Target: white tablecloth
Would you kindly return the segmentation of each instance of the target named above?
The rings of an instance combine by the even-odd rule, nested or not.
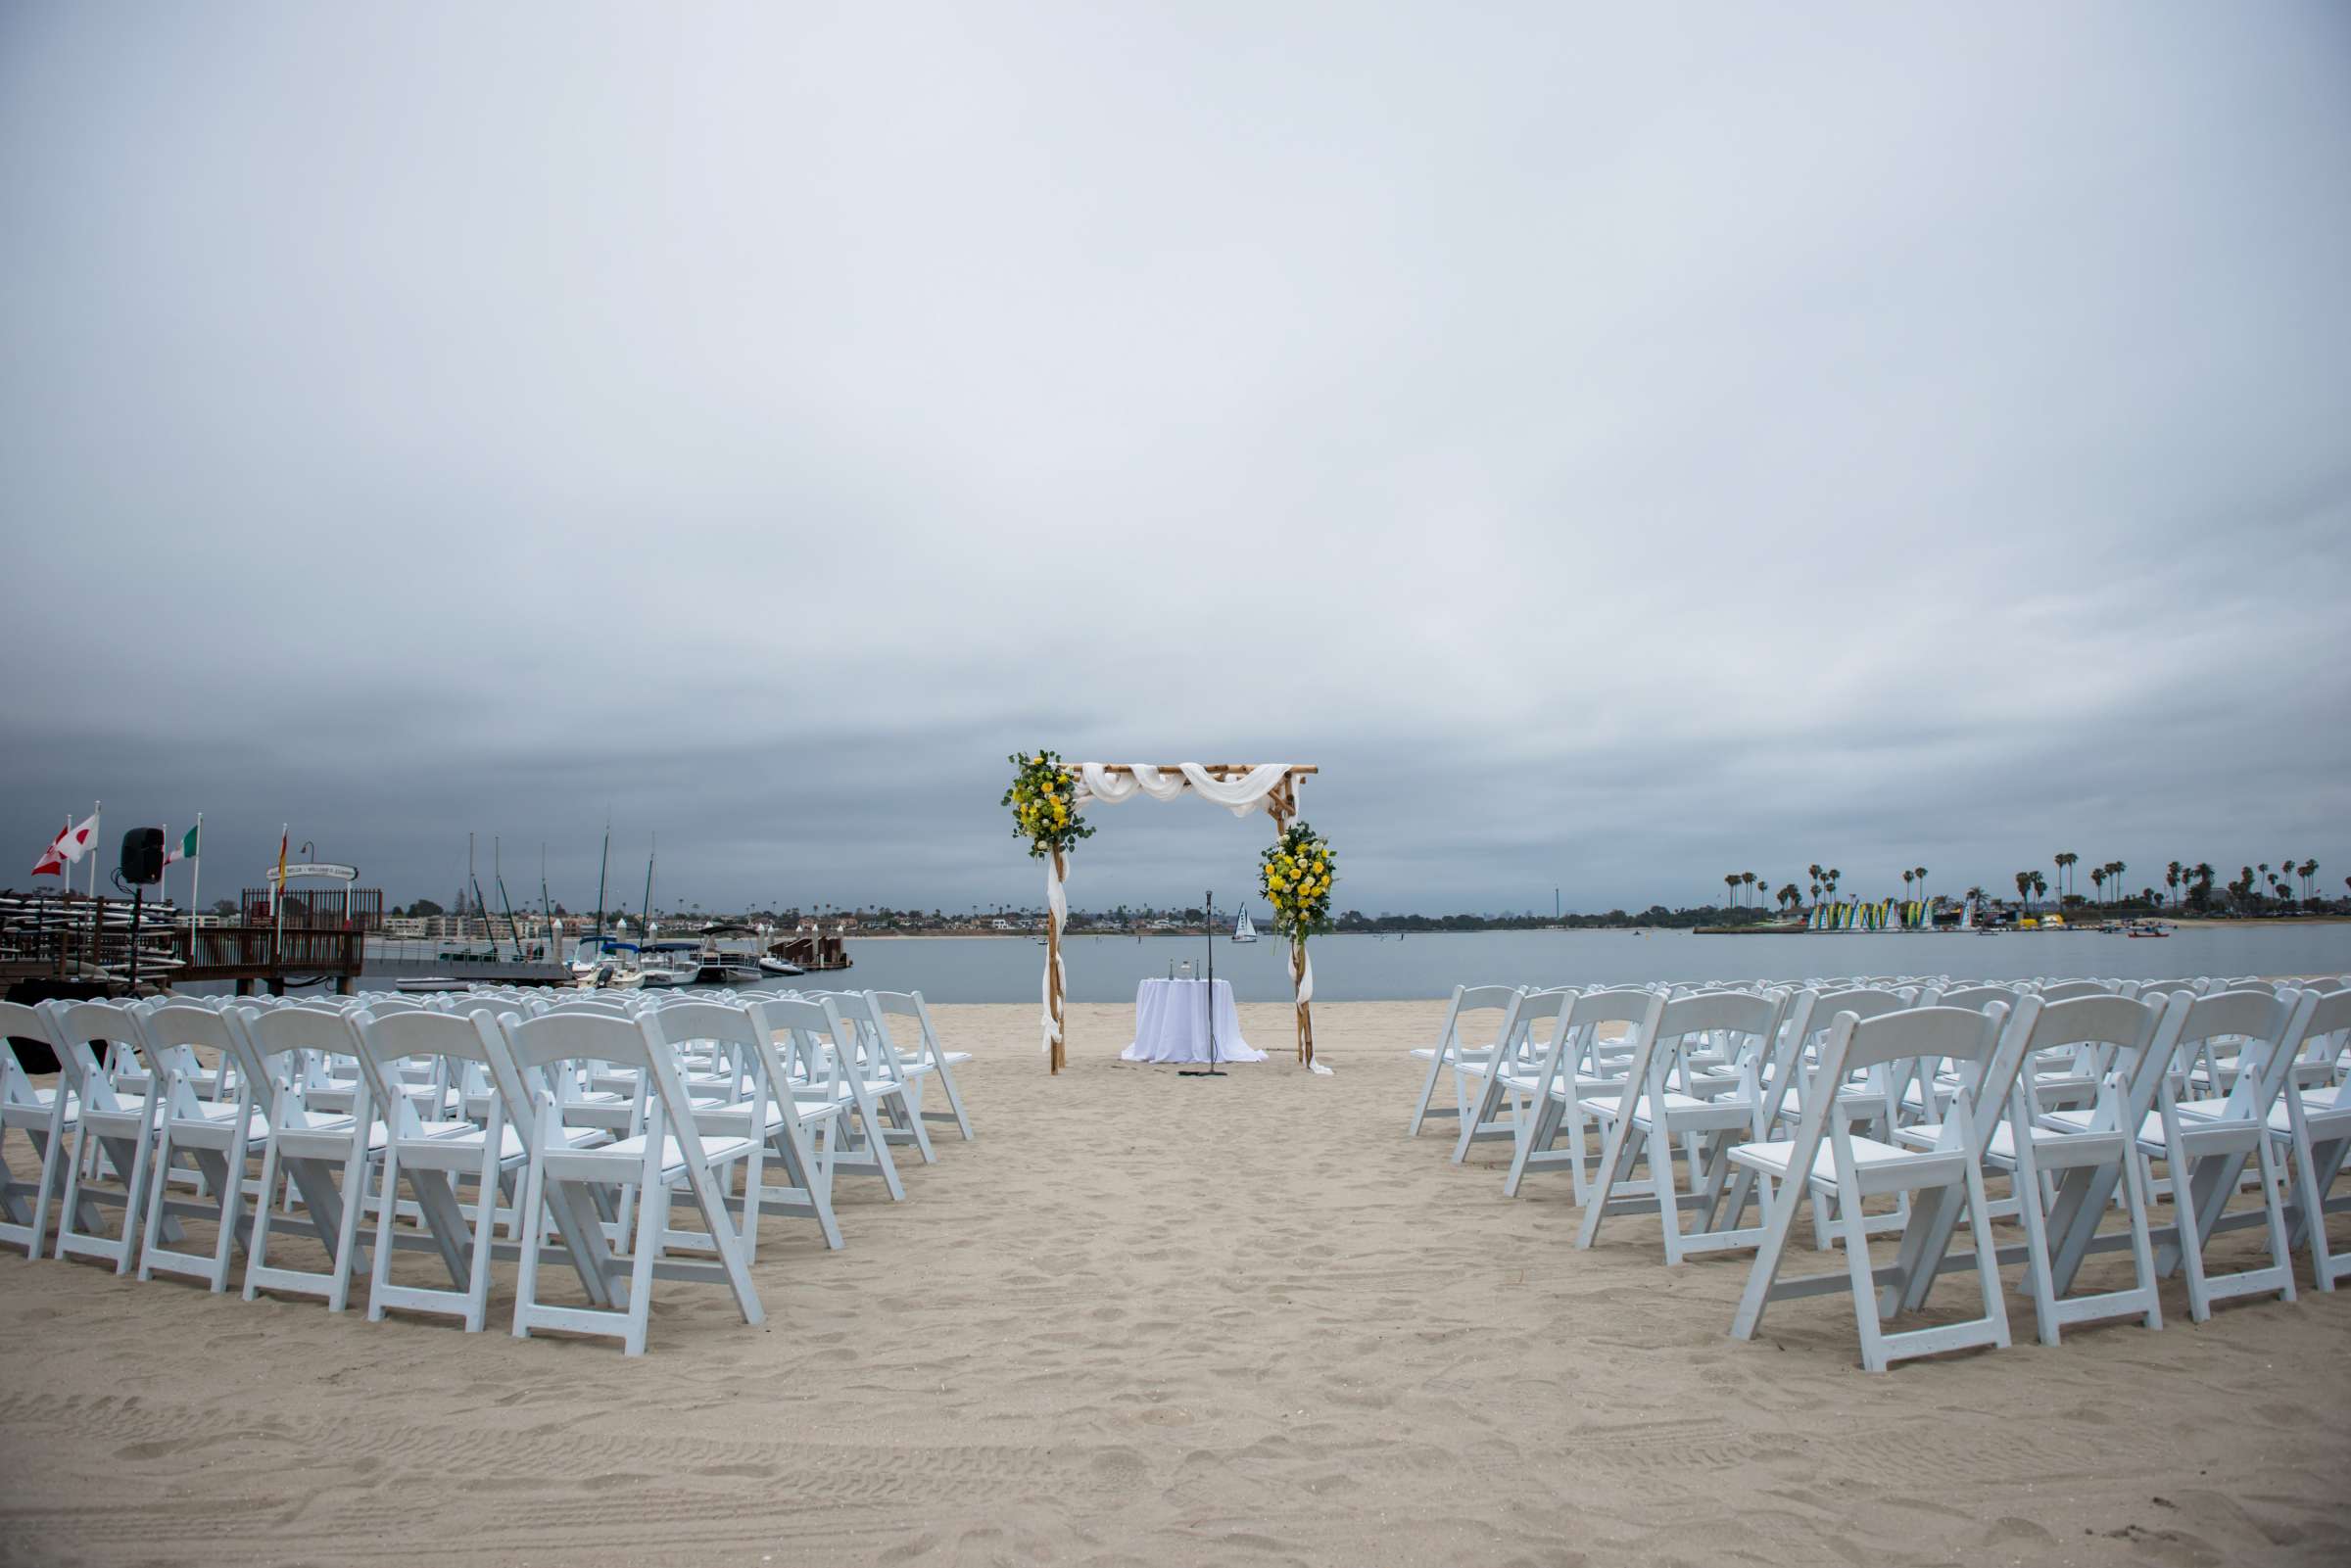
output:
[[[1139,983],[1135,1006],[1135,1038],[1123,1054],[1123,1061],[1159,1063],[1205,1063],[1209,1060],[1208,1004],[1204,989],[1210,982],[1200,979],[1146,978]],[[1215,980],[1216,1053],[1220,1063],[1252,1063],[1266,1061],[1265,1053],[1249,1048],[1241,1034],[1228,981]]]

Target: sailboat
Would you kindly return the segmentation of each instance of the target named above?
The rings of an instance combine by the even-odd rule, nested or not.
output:
[[[1240,911],[1230,940],[1235,943],[1254,943],[1259,940],[1255,927],[1245,904]]]

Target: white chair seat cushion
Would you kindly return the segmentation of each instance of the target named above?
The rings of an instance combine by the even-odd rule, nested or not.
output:
[[[1905,1146],[1922,1151],[1935,1148],[1943,1130],[1942,1123],[1918,1123],[1895,1130],[1896,1139]],[[1989,1141],[1989,1155],[2001,1161],[2014,1162],[2015,1143],[2012,1124],[2004,1119],[1995,1125]],[[2037,1150],[2063,1143],[2075,1135],[2036,1127],[2034,1142]]]
[[[2351,1084],[2345,1084],[2328,1091],[2304,1092],[2302,1098],[2305,1121],[2313,1127],[2314,1141],[2328,1141],[2320,1135],[2320,1129],[2351,1117]],[[2291,1108],[2281,1095],[2272,1109],[2268,1120],[2274,1131],[2283,1134],[2291,1131]]]
[[[1748,1110],[1743,1106],[1730,1106],[1721,1101],[1708,1101],[1668,1089],[1663,1096],[1664,1108],[1669,1117],[1714,1110],[1730,1112],[1738,1121],[1748,1119]],[[1604,1119],[1612,1119],[1619,1114],[1623,1097],[1593,1095],[1578,1102],[1586,1114]],[[1632,1113],[1635,1120],[1645,1122],[1651,1119],[1653,1112],[1651,1096],[1644,1094],[1636,1102]]]
[[[720,1137],[701,1139],[705,1159],[712,1164],[738,1159],[747,1154],[756,1146],[751,1139]],[[647,1146],[647,1136],[641,1134],[618,1140],[594,1152],[598,1155],[618,1162],[642,1162]],[[661,1167],[665,1172],[681,1170],[685,1167],[682,1148],[677,1138],[664,1136],[659,1157]]]
[[[233,1131],[237,1111],[236,1104],[203,1105],[196,1117],[174,1117],[171,1125],[179,1131],[211,1130],[225,1133]],[[267,1137],[268,1123],[266,1116],[257,1108],[248,1112],[247,1138],[258,1141]]]
[[[1858,1135],[1847,1139],[1857,1168],[1894,1169],[1905,1164],[1922,1164],[1944,1158],[1902,1148]],[[1796,1147],[1793,1140],[1737,1145],[1728,1152],[1730,1161],[1784,1179]],[[1829,1139],[1822,1138],[1809,1173],[1815,1180],[1833,1184],[1837,1178],[1834,1150]]]

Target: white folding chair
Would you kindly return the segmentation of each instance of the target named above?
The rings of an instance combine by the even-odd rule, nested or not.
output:
[[[236,1022],[225,1013],[188,1002],[140,1004],[128,1009],[138,1034],[135,1044],[162,1109],[149,1179],[136,1276],[144,1282],[160,1270],[203,1279],[215,1294],[226,1290],[233,1248],[247,1245],[251,1219],[244,1212],[249,1160],[263,1151],[268,1124],[250,1071],[238,1071],[233,1097],[209,1102],[199,1099],[195,1088],[203,1069],[197,1050],[211,1050],[223,1065],[237,1060]],[[185,1157],[202,1176],[205,1190],[217,1198],[216,1246],[210,1258],[166,1247],[162,1226],[173,1158]]]
[[[1451,1162],[1461,1164],[1474,1142],[1518,1137],[1518,1120],[1531,1110],[1525,1096],[1510,1088],[1510,1078],[1529,1075],[1537,1066],[1537,1052],[1529,1045],[1530,1030],[1537,1022],[1548,1022],[1556,1028],[1563,1011],[1561,993],[1541,993],[1522,988],[1512,991],[1491,1049],[1456,1051],[1452,1067],[1460,1124]]]
[[[267,1128],[243,1281],[243,1298],[253,1301],[263,1289],[321,1297],[333,1312],[346,1309],[358,1244],[358,1221],[367,1161],[385,1138],[362,1090],[342,1111],[313,1110],[301,1091],[311,1071],[305,1057],[351,1055],[355,1043],[350,1023],[339,1010],[282,1007],[274,1010],[244,1009],[231,1015],[240,1073],[249,1076]],[[327,1255],[328,1268],[320,1273],[268,1262],[269,1238],[279,1222],[274,1202],[282,1175],[289,1175],[304,1204],[300,1225],[313,1234]]]
[[[524,1165],[529,1128],[508,1124],[504,1098],[491,1091],[479,1125],[461,1112],[467,1068],[489,1074],[496,1024],[485,1016],[414,1011],[382,1015],[361,1009],[350,1020],[367,1106],[381,1114],[386,1132],[380,1167],[362,1171],[357,1208],[372,1207],[377,1216],[366,1319],[379,1322],[393,1308],[458,1317],[466,1332],[480,1332],[486,1323],[500,1192]],[[395,1251],[405,1245],[437,1251],[454,1288],[394,1283],[390,1273]],[[567,1208],[558,1222],[566,1245],[601,1247],[595,1215],[580,1215]],[[403,1179],[412,1195],[419,1229],[404,1234],[397,1229]],[[458,1184],[470,1177],[476,1192],[470,1222],[460,1202]],[[430,1065],[423,1084],[411,1084],[404,1072],[411,1061]],[[589,1274],[592,1299],[605,1300],[600,1275]],[[371,1170],[376,1179],[371,1202],[366,1181]]]
[[[1905,1301],[1917,1276],[1933,1272],[1904,1249],[1904,1261],[1873,1267],[1863,1205],[1869,1197],[1900,1192],[1918,1197],[1909,1210],[1914,1226],[1944,1212],[1953,1197],[1965,1208],[1978,1256],[1992,1256],[1982,1169],[1970,1156],[1975,1112],[1966,1095],[1955,1099],[1943,1135],[1931,1150],[1906,1149],[1850,1132],[1854,1112],[1826,1089],[1808,1098],[1794,1139],[1739,1144],[1728,1156],[1777,1186],[1731,1334],[1751,1339],[1769,1302],[1846,1289],[1851,1294],[1865,1369],[1884,1372],[1893,1360],[1978,1346],[2007,1347],[2008,1324],[1996,1267],[1980,1270],[1981,1317],[1892,1333],[1883,1332],[1878,1293],[1884,1287],[1890,1302]],[[1844,1083],[1851,1073],[1923,1057],[1988,1067],[1998,1049],[2001,1021],[1990,1013],[1925,1007],[1863,1021],[1850,1011],[1837,1014],[1820,1052],[1815,1081],[1825,1086]],[[1777,1276],[1790,1232],[1809,1189],[1833,1188],[1847,1266],[1841,1272],[1784,1281]]]
[[[772,1212],[815,1219],[829,1249],[842,1246],[831,1200],[831,1134],[847,1106],[838,1098],[819,1104],[796,1096],[792,1065],[779,1045],[779,1033],[790,1039],[790,1027],[773,1022],[766,999],[752,998],[741,1005],[695,1001],[662,1007],[657,1022],[673,1047],[701,1041],[724,1046],[749,1065],[744,1094],[731,1100],[694,1095],[696,1121],[701,1133],[752,1138],[758,1146],[743,1163],[744,1199],[739,1207],[730,1191],[729,1207],[742,1214],[741,1230],[745,1263],[756,1261],[760,1216]],[[773,1151],[787,1180],[773,1184],[766,1179],[766,1155]],[[697,1245],[692,1238],[680,1237],[678,1245]]]
[[[118,1274],[128,1274],[137,1262],[136,1244],[162,1102],[149,1096],[153,1086],[147,1073],[137,1073],[137,1087],[125,1087],[106,1064],[132,1059],[138,1024],[128,1010],[112,1003],[49,1001],[36,1007],[61,1069],[60,1089],[72,1097],[75,1113],[67,1153],[65,1185],[53,1256],[86,1256],[113,1262]],[[111,1167],[123,1189],[120,1193],[89,1184],[84,1173],[100,1163]],[[120,1208],[119,1234],[109,1237],[95,1230],[103,1207]],[[176,1241],[181,1231],[169,1210],[168,1235]]]
[[[971,1061],[971,1053],[943,1050],[921,992],[867,991],[866,995],[887,1048],[896,1052],[903,1071],[918,1088],[926,1077],[936,1077],[947,1103],[947,1111],[922,1110],[918,1114],[933,1120],[953,1120],[965,1141],[974,1137],[953,1073],[953,1066]],[[911,1053],[898,1050],[889,1021],[893,1017],[905,1022],[916,1044]]]
[[[909,1075],[888,1040],[883,1017],[865,992],[810,992],[811,998],[831,1002],[840,1022],[848,1026],[856,1066],[855,1074],[864,1094],[859,1108],[868,1130],[879,1142],[914,1147],[925,1164],[936,1162],[920,1111],[921,1081]]]
[[[1737,1210],[1724,1229],[1712,1223],[1727,1194],[1729,1146],[1760,1140],[1763,1131],[1765,1072],[1779,1041],[1784,993],[1700,992],[1664,1001],[1652,1026],[1639,1033],[1625,1082],[1614,1094],[1603,1090],[1581,1101],[1582,1109],[1606,1128],[1597,1191],[1586,1204],[1575,1246],[1590,1248],[1606,1214],[1655,1207],[1659,1215],[1666,1261],[1677,1264],[1685,1255],[1758,1244],[1761,1230],[1741,1228]],[[1729,1061],[1703,1085],[1689,1080],[1676,1057],[1697,1048],[1701,1036],[1725,1048]],[[1642,1153],[1649,1159],[1650,1178],[1637,1193],[1616,1196]],[[1680,1191],[1673,1142],[1689,1137],[1690,1192]],[[1680,1215],[1685,1208],[1700,1212],[1699,1231],[1684,1233]]]
[[[2319,1001],[2318,994],[2290,989],[2251,989],[2208,994],[2192,1001],[2181,1031],[2178,1058],[2212,1057],[2211,1042],[2225,1035],[2240,1042],[2230,1091],[2217,1098],[2183,1100],[2176,1095],[2171,1072],[2159,1084],[2155,1111],[2143,1118],[2137,1132],[2137,1157],[2163,1159],[2169,1170],[2174,1222],[2157,1255],[2158,1272],[2184,1271],[2192,1321],[2208,1321],[2213,1302],[2237,1296],[2274,1293],[2289,1303],[2296,1295],[2284,1207],[2285,1164],[2269,1132],[2270,1120]],[[2243,1223],[2267,1226],[2270,1264],[2213,1276],[2204,1269],[2204,1248],[2215,1230]],[[2236,1191],[2249,1159],[2258,1165],[2262,1210],[2223,1219],[2223,1210]]]
[[[744,1260],[741,1240],[724,1198],[728,1169],[755,1153],[759,1140],[747,1137],[703,1138],[655,1009],[630,1021],[568,1012],[522,1019],[506,1013],[496,1019],[499,1035],[491,1044],[495,1071],[511,1119],[532,1123],[521,1205],[524,1215],[514,1324],[516,1338],[546,1328],[621,1338],[627,1354],[644,1354],[654,1275],[726,1283],[745,1323],[762,1322],[763,1310]],[[553,1198],[624,1187],[639,1190],[636,1228],[629,1259],[600,1265],[623,1303],[610,1307],[562,1306],[541,1300],[539,1293],[539,1241]],[[566,1145],[555,1095],[545,1086],[546,1074],[604,1064],[634,1070],[651,1085],[642,1133],[595,1148]],[[679,1259],[664,1248],[673,1189],[684,1186],[703,1214],[702,1241],[716,1261]]]
[[[44,1048],[58,1055],[42,1017],[29,1005],[0,1001],[0,1242],[24,1246],[28,1259],[41,1257],[47,1245],[49,1210],[63,1180],[69,1131],[78,1126],[78,1104],[62,1069],[56,1085],[39,1087],[19,1055],[20,1048]],[[31,1146],[36,1169],[35,1180],[26,1183],[16,1176],[4,1158],[8,1133],[21,1132]]]
[[[1912,1272],[1900,1309],[1919,1307],[1939,1269],[2024,1262],[2040,1343],[2055,1346],[2065,1325],[2135,1316],[2150,1330],[2162,1324],[2143,1169],[2132,1152],[2132,1141],[2171,1062],[2189,1004],[2183,996],[2141,1001],[2097,991],[2044,1006],[2037,995],[2021,1001],[2011,1031],[2018,1036],[2017,1115],[1997,1127],[1978,1123],[1980,1161],[2008,1171],[2025,1243],[1960,1259],[1943,1257],[1956,1217],[1946,1211],[1933,1223],[1907,1232],[1903,1260]],[[2046,1053],[2078,1050],[2103,1059],[2095,1104],[2086,1109],[2036,1114],[2031,1064]],[[2112,1290],[2072,1295],[2080,1263],[2091,1249],[2131,1251],[2133,1282]],[[2126,1222],[2124,1233],[2099,1239],[2096,1228],[2120,1186]],[[1912,1139],[1941,1134],[1942,1128],[1923,1125],[1906,1130]]]
[[[1521,988],[1507,986],[1456,987],[1433,1046],[1414,1048],[1410,1054],[1430,1064],[1408,1125],[1408,1137],[1416,1135],[1428,1117],[1460,1117],[1466,1109],[1461,1085],[1457,1083],[1457,1105],[1451,1109],[1432,1109],[1433,1094],[1444,1075],[1465,1062],[1481,1061],[1491,1047],[1467,1045],[1461,1039],[1460,1030],[1465,1014],[1493,1012],[1506,1021]]]
[[[2326,1214],[2351,1209],[2351,1198],[2333,1199],[2330,1192],[2351,1151],[2351,1078],[2329,1084],[2322,1080],[2305,1087],[2298,1072],[2289,1072],[2268,1119],[2270,1134],[2288,1151],[2294,1181],[2294,1210],[2288,1238],[2311,1251],[2314,1278],[2321,1292],[2330,1292],[2351,1271],[2351,1254],[2336,1256],[2326,1236]],[[2304,1025],[2305,1048],[2296,1065],[2339,1058],[2346,1040],[2351,1040],[2351,989],[2336,988],[2321,994]]]
[[[1622,1086],[1626,1069],[1620,1061],[1604,1058],[1598,1046],[1600,1028],[1613,1023],[1627,1026],[1627,1040],[1636,1042],[1654,1029],[1656,1014],[1664,1004],[1663,994],[1646,989],[1622,988],[1569,994],[1549,1045],[1532,1070],[1507,1069],[1508,1086],[1532,1100],[1531,1114],[1516,1119],[1512,1160],[1505,1181],[1505,1195],[1515,1197],[1527,1172],[1565,1166],[1570,1171],[1572,1200],[1580,1206],[1587,1203],[1591,1167],[1601,1157],[1586,1142],[1589,1117],[1580,1107],[1585,1097]]]
[[[833,1175],[860,1174],[880,1176],[890,1199],[902,1202],[905,1194],[878,1105],[879,1084],[867,1077],[854,1024],[840,1015],[832,995],[781,995],[766,996],[762,1005],[778,1046],[791,1046],[785,1063],[793,1069],[793,1092],[806,1113],[831,1104],[843,1108],[832,1127],[827,1164]]]

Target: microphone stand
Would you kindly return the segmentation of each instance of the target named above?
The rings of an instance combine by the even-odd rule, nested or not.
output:
[[[1207,959],[1206,966],[1205,1003],[1209,1051],[1209,1066],[1205,1069],[1179,1069],[1179,1076],[1193,1077],[1227,1076],[1218,1066],[1215,1012],[1214,942],[1215,936],[1213,895],[1212,891],[1205,895]]]

